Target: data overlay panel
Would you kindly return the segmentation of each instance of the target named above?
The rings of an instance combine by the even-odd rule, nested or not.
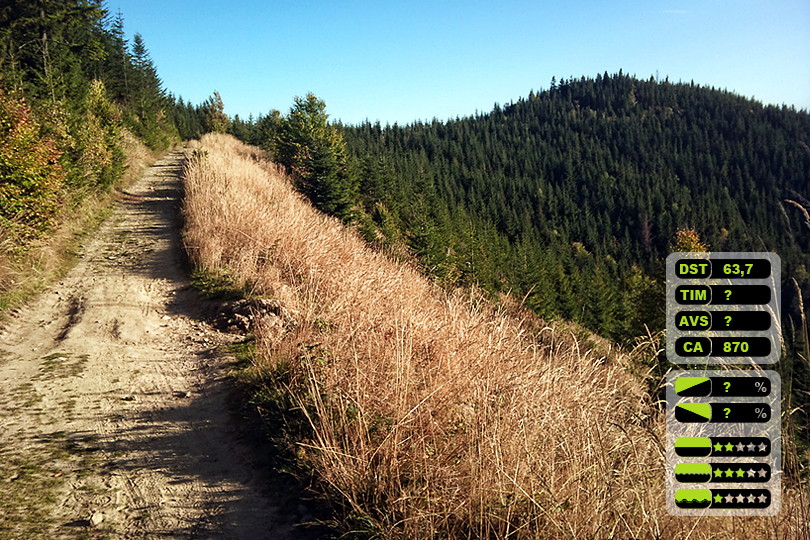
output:
[[[781,382],[778,373],[770,370],[673,370],[668,374],[666,390],[667,404],[667,508],[672,515],[776,515],[781,507]]]
[[[667,357],[672,363],[687,364],[771,364],[778,361],[781,355],[780,281],[781,261],[776,254],[765,252],[729,252],[725,253],[673,253],[667,259]]]
[[[781,381],[778,372],[761,367],[779,361],[782,352],[780,310],[781,261],[776,254],[765,252],[710,253],[674,253],[667,258],[667,356],[670,361],[691,369],[674,369],[667,375],[666,390],[666,497],[668,510],[672,515],[723,516],[774,516],[781,509]]]

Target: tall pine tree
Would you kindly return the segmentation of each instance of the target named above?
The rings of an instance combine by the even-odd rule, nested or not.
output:
[[[356,189],[349,173],[347,154],[342,132],[327,122],[328,118],[325,102],[311,93],[303,98],[296,96],[294,106],[279,127],[277,135],[276,148],[277,159],[293,174],[297,188],[309,198],[318,209],[345,220],[350,220],[356,195]]]

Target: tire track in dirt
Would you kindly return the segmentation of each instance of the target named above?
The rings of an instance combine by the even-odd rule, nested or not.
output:
[[[99,534],[115,538],[292,538],[296,518],[282,515],[280,503],[265,496],[253,482],[255,474],[231,431],[222,361],[213,349],[229,339],[200,322],[201,305],[185,276],[177,223],[182,152],[165,156],[122,196],[112,216],[85,247],[78,265],[62,280],[51,287],[14,316],[0,333],[0,490],[14,494],[0,505],[0,538],[28,537],[30,533],[49,538]],[[14,513],[12,506],[41,508],[42,512]],[[102,521],[90,526],[92,516]]]

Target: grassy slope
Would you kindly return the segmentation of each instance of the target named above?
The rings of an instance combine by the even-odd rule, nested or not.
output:
[[[313,469],[346,510],[345,527],[391,538],[463,537],[690,538],[742,538],[795,538],[807,534],[807,494],[788,491],[778,518],[696,520],[668,516],[663,503],[663,419],[623,357],[603,358],[567,333],[507,314],[470,293],[445,294],[412,269],[370,251],[355,234],[320,214],[293,192],[287,179],[255,149],[222,135],[207,135],[187,165],[184,238],[193,261],[208,272],[229,274],[244,289],[276,299],[292,316],[296,324],[270,322],[256,331],[258,349],[251,368],[255,404],[262,408],[286,407],[290,436],[297,437],[297,457]]]

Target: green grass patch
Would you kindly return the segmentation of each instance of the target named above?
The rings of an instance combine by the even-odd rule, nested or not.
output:
[[[53,233],[50,237],[40,241],[40,245],[30,249],[16,247],[0,252],[0,264],[7,275],[4,279],[0,279],[0,321],[4,318],[10,310],[17,308],[47,288],[49,284],[62,278],[75,266],[84,247],[86,240],[93,235],[110,215],[112,211],[110,207],[111,201],[105,199],[101,206],[89,203],[72,211],[75,215],[68,218],[63,228]]]
[[[5,447],[0,452],[0,488],[3,492],[3,499],[0,505],[0,540],[25,538],[30,539],[52,538],[53,531],[67,520],[55,515],[52,510],[59,500],[60,492],[66,481],[67,473],[78,470],[80,478],[83,473],[89,474],[96,469],[98,462],[96,455],[99,450],[94,437],[72,437],[62,430],[36,438],[33,445],[17,451]],[[88,531],[79,528],[70,531],[72,537],[83,537]]]
[[[192,286],[205,297],[212,300],[235,300],[246,297],[246,291],[236,285],[236,282],[229,272],[223,269],[215,269],[197,268],[192,271],[190,278]]]
[[[221,348],[221,352],[226,356],[232,357],[233,361],[228,366],[236,371],[233,374],[238,376],[244,370],[249,367],[256,354],[256,346],[254,338],[250,337],[239,342],[225,345]]]
[[[33,377],[36,380],[43,380],[78,376],[83,372],[89,357],[88,355],[79,355],[72,359],[70,354],[57,352],[44,357],[38,374]]]

